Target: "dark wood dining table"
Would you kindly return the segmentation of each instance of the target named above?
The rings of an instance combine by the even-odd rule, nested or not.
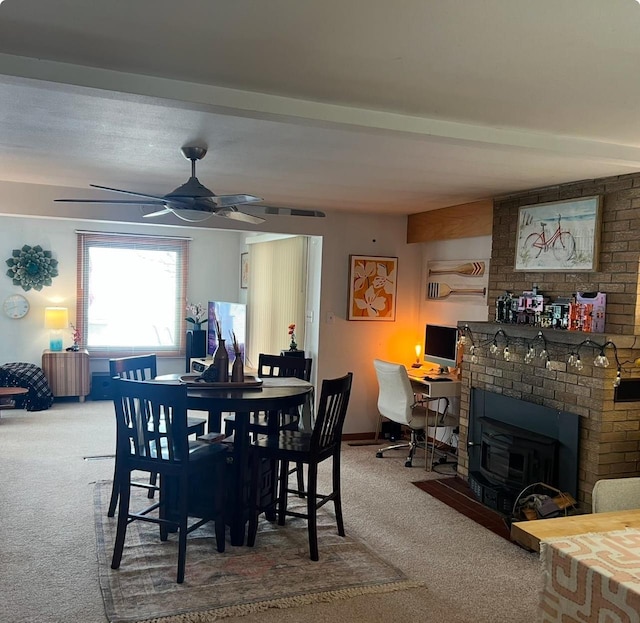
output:
[[[259,387],[238,387],[223,389],[199,386],[195,383],[188,383],[187,395],[188,409],[208,412],[208,432],[221,431],[222,413],[235,413],[235,432],[230,457],[229,482],[227,488],[227,520],[230,527],[231,545],[244,545],[248,517],[249,503],[248,497],[250,472],[249,465],[249,452],[250,438],[248,426],[251,414],[260,411],[268,413],[268,425],[277,431],[277,413],[300,407],[302,409],[304,426],[309,426],[313,407],[313,385],[300,378],[263,378]],[[169,374],[156,377],[154,381],[171,382],[181,382],[182,374]]]

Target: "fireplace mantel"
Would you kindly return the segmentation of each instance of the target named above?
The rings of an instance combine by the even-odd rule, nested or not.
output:
[[[640,336],[602,333],[590,333],[557,329],[535,327],[524,324],[475,321],[461,321],[457,323],[458,329],[468,327],[474,335],[479,334],[494,334],[500,330],[504,331],[509,337],[526,339],[531,340],[541,333],[549,343],[565,344],[569,346],[578,345],[586,339],[602,344],[608,341],[614,342],[617,348],[631,348],[635,345],[640,344]]]

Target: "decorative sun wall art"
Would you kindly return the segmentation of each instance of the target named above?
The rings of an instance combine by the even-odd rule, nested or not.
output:
[[[52,286],[52,278],[58,276],[58,261],[52,258],[52,251],[46,251],[39,245],[33,246],[25,245],[20,249],[14,249],[10,258],[5,261],[9,268],[5,274],[12,279],[14,285],[21,286],[23,290],[28,291],[32,289],[39,291],[45,286]]]
[[[396,309],[397,271],[397,257],[387,257],[350,255],[348,320],[387,321],[394,321]]]

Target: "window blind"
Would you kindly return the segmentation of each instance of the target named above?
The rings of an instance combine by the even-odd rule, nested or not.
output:
[[[296,341],[299,349],[304,350],[305,309],[306,305],[307,262],[308,240],[303,235],[279,240],[249,245],[249,259],[250,273],[247,295],[247,306],[249,335],[247,353],[250,364],[257,365],[259,353],[276,354],[289,347],[288,325],[295,324]]]
[[[160,355],[178,356],[184,351],[186,286],[188,274],[189,239],[183,238],[77,231],[77,297],[76,324],[82,335],[82,344],[87,347],[92,356],[112,357],[154,352]]]

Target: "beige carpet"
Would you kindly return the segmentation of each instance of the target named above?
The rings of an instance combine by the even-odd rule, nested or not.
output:
[[[188,536],[186,576],[184,584],[176,585],[177,539],[174,534],[167,542],[160,542],[157,525],[135,521],[128,528],[122,564],[118,571],[110,567],[117,518],[107,518],[111,482],[99,482],[95,488],[95,520],[100,583],[108,619],[113,623],[125,623],[151,620],[164,623],[202,623],[277,608],[285,608],[313,603],[337,601],[355,596],[396,591],[421,586],[419,582],[409,581],[399,569],[388,563],[355,538],[338,536],[333,516],[327,511],[320,509],[318,525],[320,560],[316,562],[309,560],[306,521],[291,517],[284,528],[261,519],[256,546],[252,548],[227,545],[225,553],[217,553],[212,524],[208,524]],[[145,492],[135,492],[131,508],[141,508],[146,504]]]

